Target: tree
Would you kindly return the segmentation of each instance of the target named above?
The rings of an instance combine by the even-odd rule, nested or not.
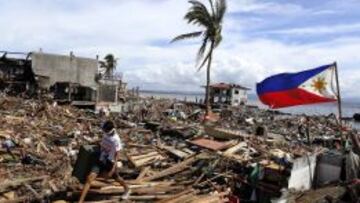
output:
[[[100,67],[105,70],[104,73],[105,77],[109,77],[113,75],[114,71],[116,68],[117,64],[117,60],[114,56],[113,54],[108,54],[104,57],[104,61],[100,61]]]
[[[196,25],[202,28],[203,30],[180,35],[174,38],[171,42],[192,38],[202,37],[202,43],[198,51],[197,56],[197,60],[198,72],[207,62],[206,79],[206,91],[205,95],[206,109],[206,115],[208,115],[211,109],[209,100],[210,94],[210,72],[212,60],[214,49],[218,47],[222,40],[222,24],[225,13],[227,7],[226,0],[208,0],[210,5],[210,10],[201,2],[197,0],[190,0],[191,7],[183,18],[190,24]]]

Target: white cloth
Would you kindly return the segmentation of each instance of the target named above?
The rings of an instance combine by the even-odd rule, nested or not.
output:
[[[332,99],[337,99],[336,93],[335,76],[335,66],[333,66],[329,68],[310,78],[298,87],[313,94],[317,95],[321,97],[324,97]]]
[[[114,131],[113,133],[109,134],[105,134],[102,139],[100,144],[101,146],[101,152],[100,159],[101,161],[105,161],[107,159],[112,162],[115,161],[115,153],[123,149],[123,145],[120,138],[118,134]]]

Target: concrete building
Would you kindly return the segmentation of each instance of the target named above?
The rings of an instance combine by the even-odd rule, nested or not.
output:
[[[105,76],[98,81],[97,100],[96,110],[98,111],[106,109],[112,112],[122,112],[125,110],[127,101],[126,100],[126,89],[127,83],[124,83],[122,79],[122,74],[115,74],[112,76]]]
[[[71,52],[69,56],[63,55],[51,54],[39,52],[32,52],[31,55],[31,66],[34,73],[39,86],[45,89],[49,89],[53,85],[58,82],[66,82],[75,83],[79,84],[83,86],[90,87],[96,90],[97,86],[95,79],[98,69],[98,61],[96,58],[92,59],[90,58],[76,57]]]
[[[10,89],[14,95],[21,93],[27,93],[34,96],[40,90],[46,90],[52,93],[56,101],[63,103],[68,103],[79,106],[107,106],[111,110],[120,112],[126,102],[126,84],[122,80],[122,74],[118,73],[110,76],[99,75],[99,64],[98,57],[93,59],[91,58],[78,57],[71,53],[68,55],[62,55],[45,53],[41,52],[22,53],[0,52],[0,82],[0,90],[5,90]]]
[[[34,75],[31,69],[31,62],[29,53],[7,52],[0,52],[0,91],[5,91],[7,94],[16,95],[20,92],[24,92],[27,91],[31,92],[35,92],[36,87],[36,83]]]
[[[215,83],[217,84],[211,84],[210,87],[210,103],[213,104],[236,106],[242,105],[247,103],[248,99],[247,91],[251,89],[241,86],[242,85],[233,84],[219,83]]]

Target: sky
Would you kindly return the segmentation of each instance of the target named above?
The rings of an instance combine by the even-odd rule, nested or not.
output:
[[[196,53],[200,45],[200,40],[193,40],[170,43],[171,39],[179,34],[202,29],[188,24],[182,19],[190,5],[186,0],[28,0],[17,1],[13,0],[0,0],[0,22],[2,26],[0,34],[0,50],[27,52],[40,50],[58,54],[68,54],[72,50],[75,55],[94,58],[98,55],[102,58],[110,52],[118,58],[117,72],[122,72],[130,87],[138,86],[146,90],[170,90],[199,91],[206,80],[205,69],[198,71],[195,66]],[[256,83],[273,74],[285,72],[294,72],[336,62],[339,68],[341,90],[344,97],[360,97],[357,87],[360,76],[360,0],[228,0],[228,11],[224,18],[222,43],[215,51],[211,72],[212,82],[233,82],[249,87],[254,91]]]

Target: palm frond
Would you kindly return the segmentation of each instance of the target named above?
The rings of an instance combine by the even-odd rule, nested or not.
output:
[[[216,10],[215,15],[216,16],[215,18],[219,24],[220,23],[221,23],[223,19],[227,9],[227,5],[226,0],[217,0],[215,6]]]
[[[226,0],[208,0],[210,6],[209,10],[203,3],[198,0],[188,0],[191,5],[189,10],[184,17],[187,23],[197,25],[203,28],[204,30],[200,32],[196,32],[184,34],[178,36],[174,38],[171,42],[172,42],[189,38],[194,38],[203,35],[202,43],[198,51],[196,61],[196,66],[198,67],[198,71],[211,59],[212,51],[221,43],[222,39],[222,34],[221,36],[222,28],[222,23],[227,7]],[[211,46],[209,48],[209,42],[211,42]]]
[[[193,11],[189,11],[184,17],[185,20],[187,20],[187,23],[201,26],[208,27],[211,25],[211,21],[210,18],[201,11],[195,10],[191,10]]]
[[[208,11],[207,7],[201,2],[197,0],[190,0],[189,3],[192,4],[192,5],[191,9],[200,10],[200,11],[204,11],[204,14],[208,14],[208,16],[211,16],[209,12]]]
[[[211,8],[212,14],[213,17],[215,15],[215,11],[213,1],[212,0],[208,0]]]
[[[195,32],[184,34],[178,36],[173,39],[172,39],[171,43],[177,41],[190,38],[194,38],[199,36],[204,32],[202,31],[198,31],[196,32]]]
[[[199,50],[198,51],[196,60],[197,64],[198,66],[198,64],[201,59],[202,58],[203,58],[208,42],[209,37],[208,36],[204,36],[206,37],[204,38],[201,46]]]
[[[184,18],[189,22],[187,23],[191,23],[207,27],[211,25],[212,21],[212,18],[205,5],[198,1],[194,1],[196,0],[188,2],[192,4],[192,6]]]

